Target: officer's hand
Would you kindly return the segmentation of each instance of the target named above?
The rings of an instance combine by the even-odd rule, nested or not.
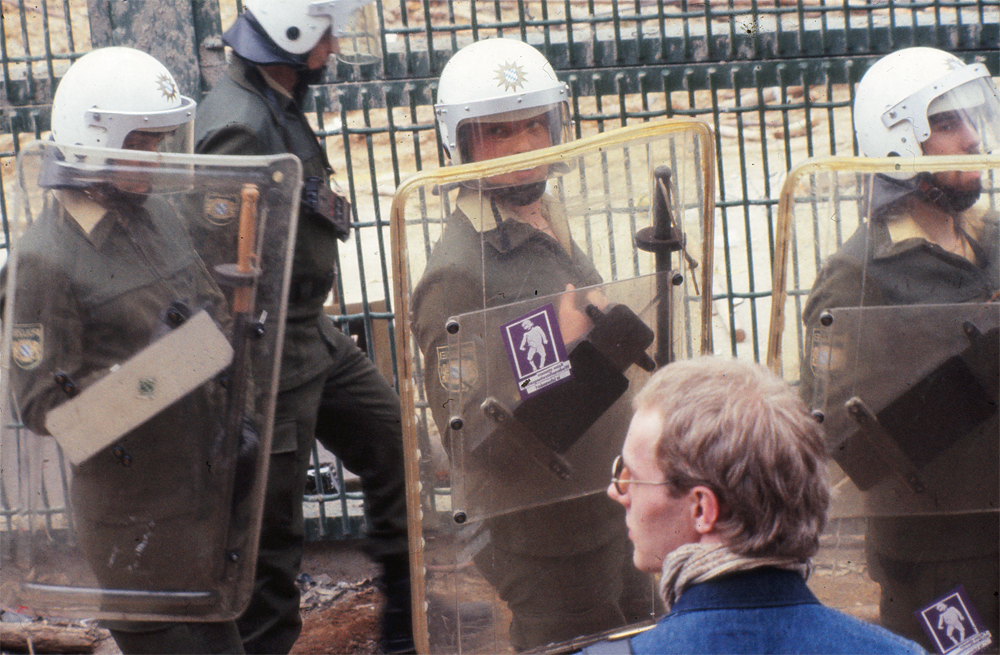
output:
[[[598,289],[593,289],[585,294],[579,293],[569,293],[575,291],[575,286],[571,284],[566,284],[565,293],[560,297],[557,310],[559,324],[564,343],[568,345],[584,336],[593,324],[584,309],[589,303],[603,310],[610,303],[605,295]]]

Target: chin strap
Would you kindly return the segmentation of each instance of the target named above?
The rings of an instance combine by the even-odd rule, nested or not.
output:
[[[928,202],[950,213],[958,213],[970,208],[977,202],[981,194],[981,188],[974,191],[959,191],[936,184],[929,173],[922,173],[917,176],[917,192]]]
[[[99,204],[123,213],[134,211],[136,207],[141,207],[149,197],[149,193],[139,193],[123,190],[108,182],[93,184],[88,191],[88,195]]]
[[[907,196],[930,204],[952,214],[957,214],[969,208],[977,202],[981,194],[981,190],[961,192],[934,183],[931,173],[923,172],[912,178],[901,180],[894,179],[878,173],[874,179],[872,194],[872,216],[877,218],[891,211]]]
[[[490,191],[493,198],[501,203],[519,207],[525,206],[537,201],[543,196],[548,182],[544,180],[539,182],[500,188]]]

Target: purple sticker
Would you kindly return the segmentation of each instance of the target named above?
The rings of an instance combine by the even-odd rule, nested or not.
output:
[[[547,388],[571,378],[572,372],[553,305],[549,303],[500,327],[522,401]]]
[[[915,613],[928,636],[935,645],[938,653],[953,655],[970,655],[980,652],[989,646],[993,641],[991,633],[986,629],[963,587],[961,585]]]

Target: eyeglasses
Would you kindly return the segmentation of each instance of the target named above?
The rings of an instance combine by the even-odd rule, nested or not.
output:
[[[618,455],[615,459],[612,466],[612,477],[611,482],[614,486],[617,493],[620,495],[625,495],[627,485],[632,484],[639,484],[659,486],[668,485],[668,481],[643,481],[630,479],[628,470],[621,455]]]

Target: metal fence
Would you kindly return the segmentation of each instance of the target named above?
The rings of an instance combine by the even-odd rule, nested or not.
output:
[[[1000,0],[869,2],[850,0],[548,0],[375,0],[383,23],[383,61],[357,70],[341,64],[310,92],[306,109],[356,210],[353,239],[341,249],[339,282],[328,312],[361,342],[388,378],[395,376],[394,321],[388,265],[388,211],[393,191],[410,172],[446,164],[432,114],[437,77],[453,51],[474,40],[495,36],[517,37],[541,48],[570,87],[577,136],[662,117],[695,115],[716,132],[717,190],[715,351],[760,360],[765,356],[777,197],[785,172],[810,156],[855,154],[851,114],[854,86],[873,59],[904,46],[924,45],[950,50],[966,61],[983,61],[994,75],[1000,74]],[[95,0],[41,0],[34,4],[2,0],[0,116],[0,200],[4,228],[0,259],[5,259],[11,217],[14,158],[25,141],[46,135],[53,89],[70,62],[95,46],[130,45],[147,50],[168,64],[186,94],[201,97],[224,64],[220,35],[240,11],[239,0],[202,0],[99,3]],[[359,493],[333,494],[321,486],[306,498],[315,510],[311,538],[359,533],[349,505],[359,503]]]

